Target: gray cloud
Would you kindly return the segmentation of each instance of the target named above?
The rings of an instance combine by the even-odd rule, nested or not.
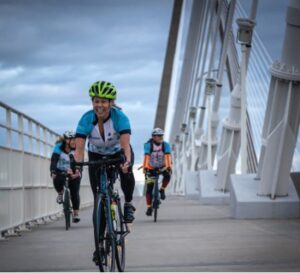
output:
[[[169,0],[162,1],[118,0],[86,0],[47,0],[43,1],[35,0],[19,0],[5,1],[1,0],[0,5],[0,99],[6,103],[30,116],[56,131],[60,133],[67,129],[74,129],[81,115],[91,107],[88,91],[90,85],[96,80],[103,79],[113,82],[119,90],[117,103],[121,105],[130,118],[133,132],[132,141],[138,160],[142,159],[142,144],[148,137],[153,125],[171,16],[173,1]]]
[[[40,66],[44,64],[50,65],[65,64],[88,63],[111,62],[116,64],[125,60],[132,60],[143,54],[143,58],[147,58],[151,53],[151,57],[161,61],[162,54],[161,45],[165,46],[167,28],[170,19],[171,7],[171,1],[70,1],[33,1],[12,1],[1,3],[0,16],[0,29],[2,40],[0,47],[0,58],[3,65],[9,66],[13,65]]]
[[[159,90],[173,1],[169,0],[84,0],[0,0],[0,100],[29,115],[54,130],[60,133],[67,129],[73,129],[83,112],[90,109],[90,101],[87,92],[92,82],[101,79],[111,80],[119,90],[117,103],[121,105],[130,118],[133,130],[132,141],[138,160],[141,160],[143,143],[149,136],[153,125]],[[285,12],[287,0],[261,0],[258,6],[256,30],[265,44],[273,59],[279,59],[285,26]],[[248,15],[251,2],[242,0]]]

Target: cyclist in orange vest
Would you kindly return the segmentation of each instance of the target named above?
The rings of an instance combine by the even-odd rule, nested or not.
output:
[[[157,168],[162,171],[163,179],[160,191],[161,200],[165,200],[166,196],[165,194],[165,190],[171,179],[172,168],[171,149],[169,143],[163,140],[164,132],[161,128],[155,128],[152,132],[152,137],[149,141],[144,144],[144,160],[143,167],[145,175],[146,189],[146,200],[147,208],[146,215],[151,217],[152,213],[152,195],[155,179],[157,175],[153,170]]]

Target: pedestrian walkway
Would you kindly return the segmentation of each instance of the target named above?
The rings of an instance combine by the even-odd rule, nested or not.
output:
[[[143,198],[135,198],[136,212],[136,221],[131,226],[131,232],[127,238],[127,266],[126,271],[300,271],[300,220],[240,220],[230,219],[229,206],[201,206],[196,200],[187,200],[183,197],[173,197],[167,196],[159,211],[157,223],[145,215],[146,206]],[[91,259],[93,248],[93,239],[91,213],[92,208],[82,211],[82,220],[78,225],[73,225],[70,231],[64,231],[64,219],[36,227],[30,232],[22,233],[22,237],[17,237],[4,241],[0,241],[0,271],[98,271]]]

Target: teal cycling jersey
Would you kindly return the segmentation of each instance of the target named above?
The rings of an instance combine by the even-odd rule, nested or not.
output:
[[[117,152],[121,150],[120,141],[120,135],[125,134],[131,134],[131,129],[128,117],[120,110],[116,108],[112,107],[110,110],[110,114],[107,120],[105,120],[103,124],[104,130],[104,137],[101,136],[98,125],[98,120],[96,115],[93,110],[86,112],[81,118],[78,124],[76,131],[76,137],[88,138],[88,149],[90,152],[97,153],[103,155],[115,154]]]
[[[70,161],[69,156],[70,154],[74,154],[74,151],[71,151],[69,154],[64,152],[63,149],[63,144],[61,143],[57,143],[54,148],[53,153],[53,157],[52,155],[53,160],[51,161],[53,161],[52,165],[55,165],[52,167],[52,171],[58,170],[61,171],[67,171],[70,167]]]

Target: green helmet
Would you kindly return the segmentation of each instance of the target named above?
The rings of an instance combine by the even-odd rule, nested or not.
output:
[[[117,91],[114,85],[109,82],[103,81],[98,81],[94,83],[92,83],[94,84],[90,87],[89,92],[90,97],[97,97],[106,99],[115,100],[116,99]]]

